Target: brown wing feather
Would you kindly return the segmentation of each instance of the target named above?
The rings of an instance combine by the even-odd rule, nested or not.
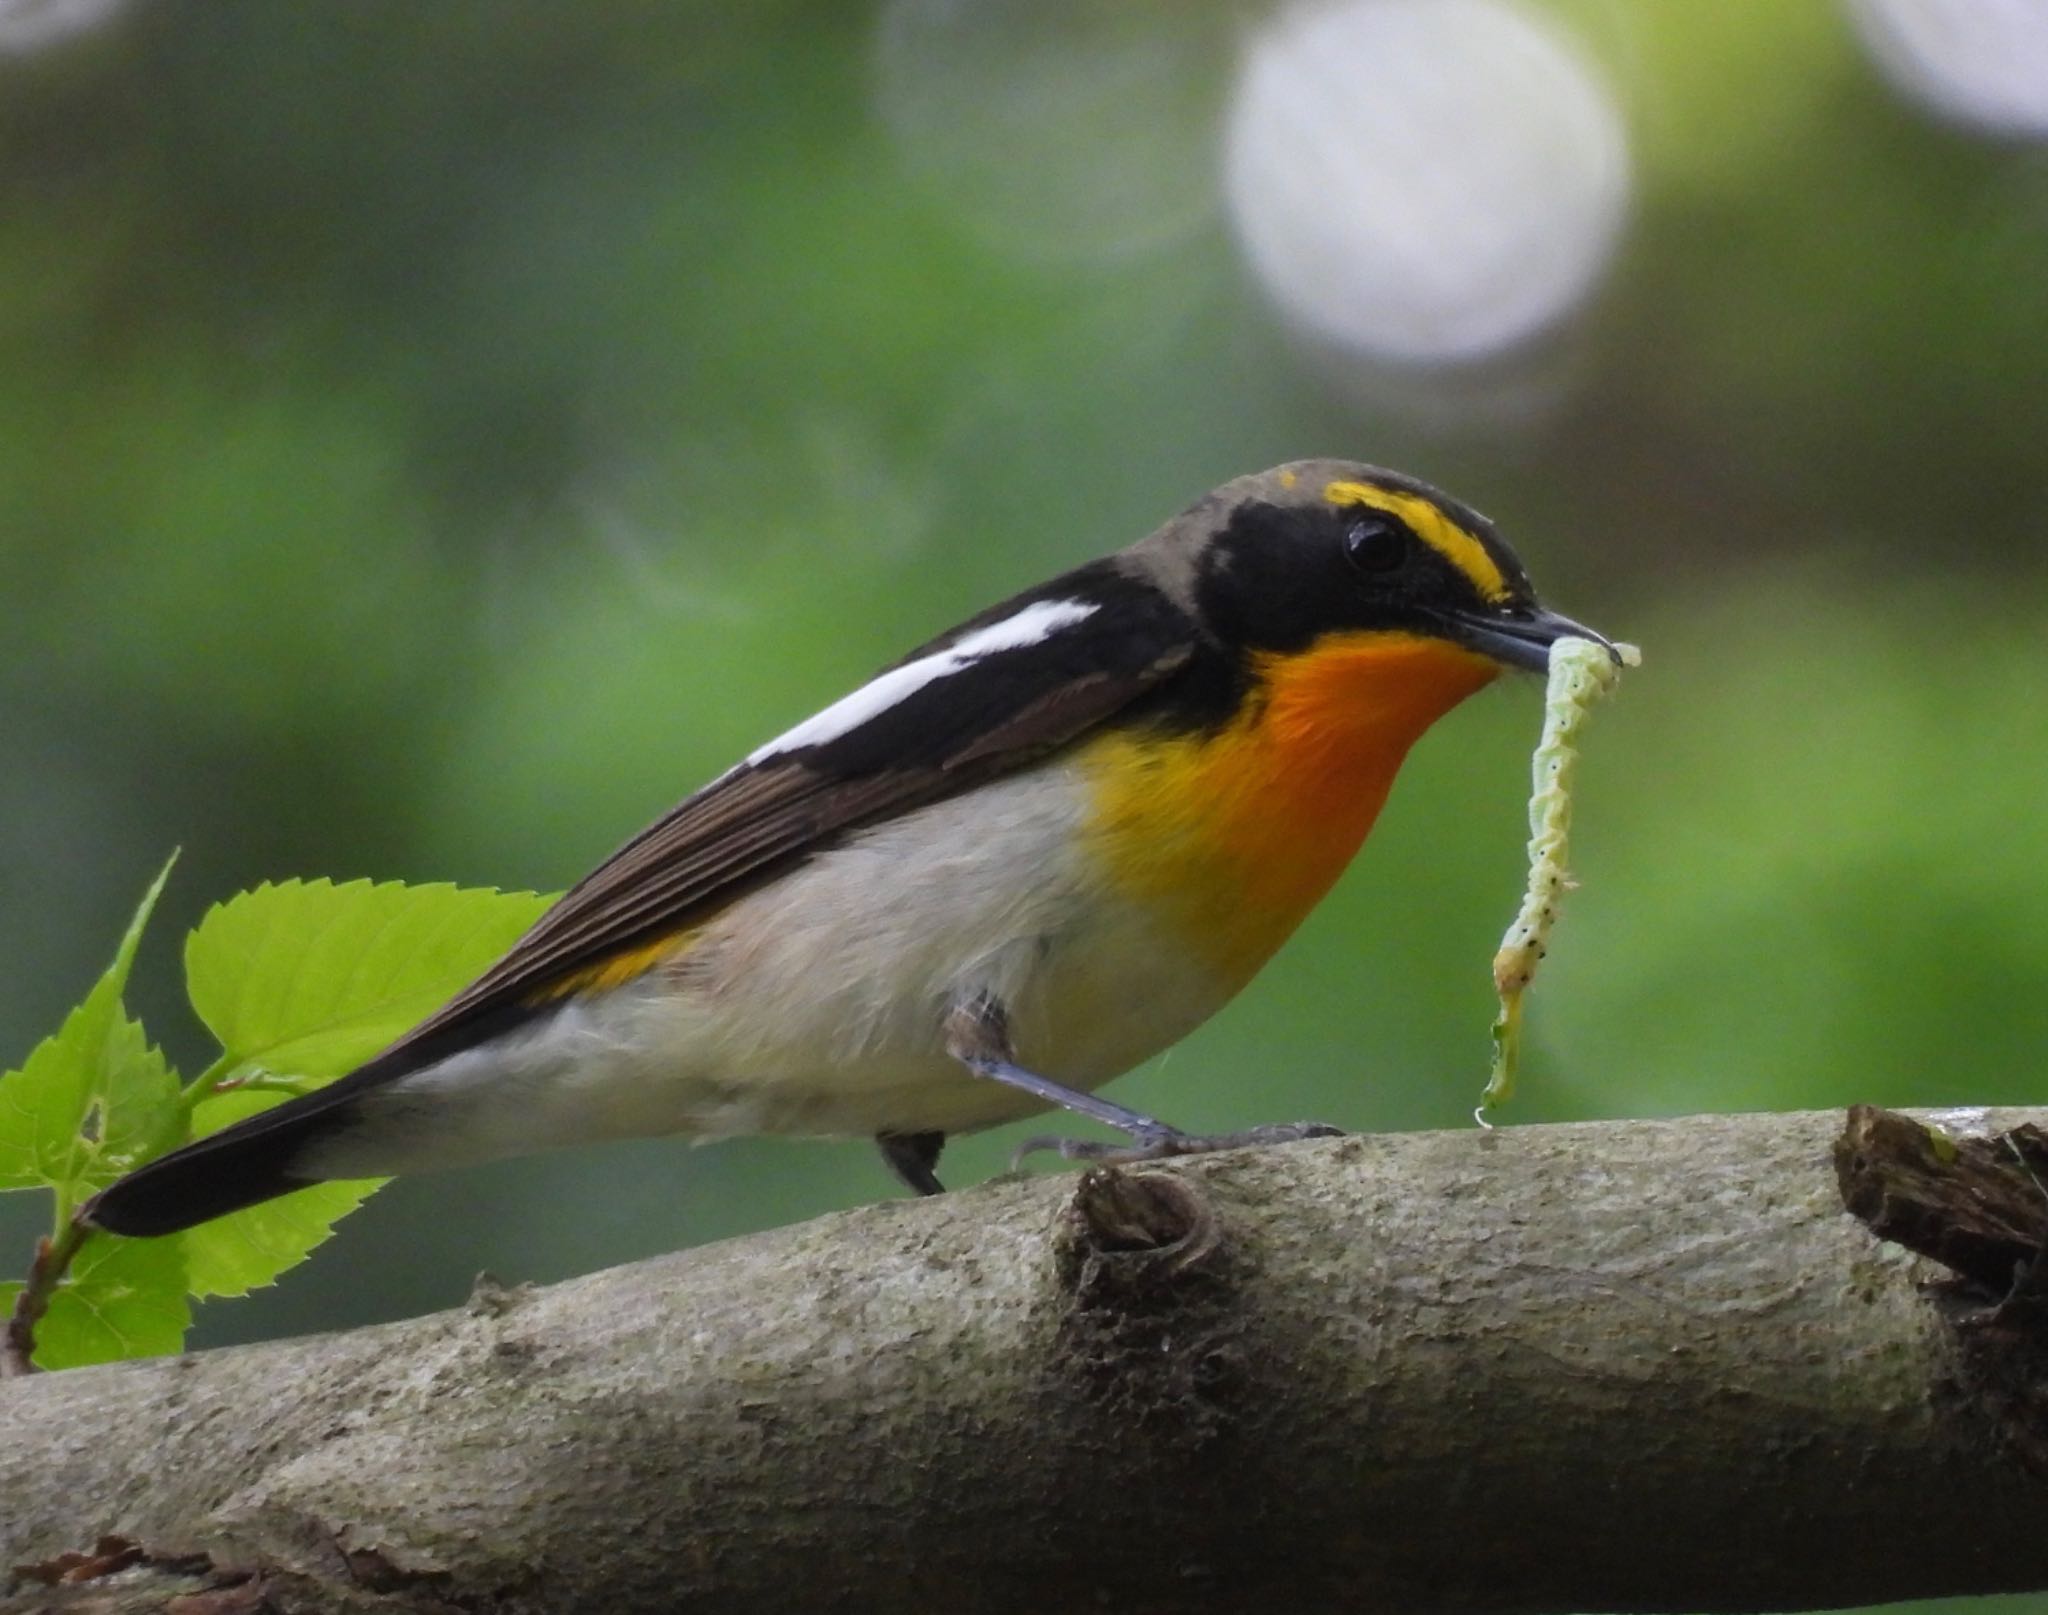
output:
[[[1132,673],[1085,675],[1056,686],[949,752],[938,765],[840,778],[816,771],[799,754],[738,771],[710,784],[635,836],[563,897],[482,977],[397,1043],[377,1063],[495,1009],[545,996],[551,986],[626,949],[699,925],[729,902],[842,834],[962,792],[1020,768],[1079,737],[1184,666],[1192,651],[1178,646]]]

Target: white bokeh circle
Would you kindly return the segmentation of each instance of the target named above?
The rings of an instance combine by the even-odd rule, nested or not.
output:
[[[1887,78],[1906,95],[1936,115],[1995,133],[2048,138],[2048,5],[2041,0],[1849,0],[1848,13],[1867,49]]]
[[[0,0],[0,54],[21,54],[44,48],[106,23],[126,4],[126,0]]]
[[[908,169],[977,234],[1020,259],[1063,264],[1111,261],[1157,249],[1190,234],[1214,214],[1214,180],[1207,153],[1219,35],[1200,8],[1134,4],[1132,0],[889,0],[877,16],[876,105]]]
[[[1630,174],[1626,133],[1611,95],[1586,60],[1549,25],[1506,0],[1298,0],[1274,13],[1248,40],[1225,126],[1224,179],[1228,213],[1255,273],[1286,319],[1309,339],[1350,353],[1407,363],[1454,363],[1485,358],[1540,334],[1587,300],[1616,251],[1628,209]]]

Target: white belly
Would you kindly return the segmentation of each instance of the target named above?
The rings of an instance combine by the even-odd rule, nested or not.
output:
[[[1053,766],[881,824],[727,909],[679,961],[364,1096],[360,1126],[335,1138],[302,1166],[335,1177],[514,1155],[560,1143],[647,1134],[819,1134],[974,1130],[1047,1108],[1023,1093],[969,1073],[944,1052],[941,1023],[959,997],[987,991],[1009,1008],[1019,1064],[1069,1086],[1091,1090],[1179,1039],[1220,1007],[1230,991],[1144,910],[1107,894],[1101,874],[1085,865],[1085,785],[1070,769]]]

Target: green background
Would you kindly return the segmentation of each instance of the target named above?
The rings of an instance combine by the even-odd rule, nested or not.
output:
[[[1427,475],[1496,516],[1555,605],[1646,647],[1647,665],[1595,724],[1582,777],[1576,896],[1530,1010],[1531,1050],[1512,1122],[1736,1109],[2038,1100],[2048,1029],[2048,671],[2040,513],[2048,412],[2048,153],[1935,121],[1887,87],[1834,7],[1782,2],[1550,8],[1624,111],[1636,192],[1623,248],[1593,300],[1533,357],[1341,384],[1272,315],[1214,196],[1215,124],[1245,12],[1132,4],[1118,26],[1159,64],[1127,126],[1164,200],[1139,230],[1066,219],[1031,186],[1031,131],[1062,128],[1102,23],[1055,7],[1034,46],[1056,62],[1014,143],[966,120],[952,143],[891,121],[870,6],[153,0],[77,38],[0,63],[0,1063],[14,1063],[88,985],[168,848],[185,848],[130,999],[188,1073],[208,1056],[176,983],[176,937],[208,903],[267,877],[331,874],[558,889],[675,798],[921,638],[1012,589],[1134,538],[1217,480],[1288,457],[1351,454]],[[1520,679],[1490,689],[1426,738],[1362,861],[1263,977],[1216,1022],[1112,1091],[1197,1130],[1309,1115],[1366,1129],[1466,1126],[1486,1069],[1490,955],[1516,898],[1539,690]],[[648,1142],[394,1184],[274,1292],[201,1310],[202,1345],[452,1305],[477,1271],[544,1280],[893,1193],[861,1144]],[[1011,1139],[993,1134],[948,1152],[956,1183],[997,1171]],[[0,1244],[22,1260],[42,1210],[0,1205]]]

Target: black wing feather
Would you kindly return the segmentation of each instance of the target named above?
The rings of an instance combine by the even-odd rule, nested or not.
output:
[[[1007,775],[1076,740],[1178,673],[1196,653],[1193,623],[1154,588],[1096,562],[984,613],[905,660],[943,649],[967,632],[1044,600],[1078,600],[1097,606],[1094,615],[1026,648],[998,651],[929,683],[841,736],[735,769],[679,804],[624,845],[560,900],[485,975],[390,1049],[392,1055],[492,1011],[544,996],[552,985],[619,952],[697,925],[738,897],[847,834]]]

